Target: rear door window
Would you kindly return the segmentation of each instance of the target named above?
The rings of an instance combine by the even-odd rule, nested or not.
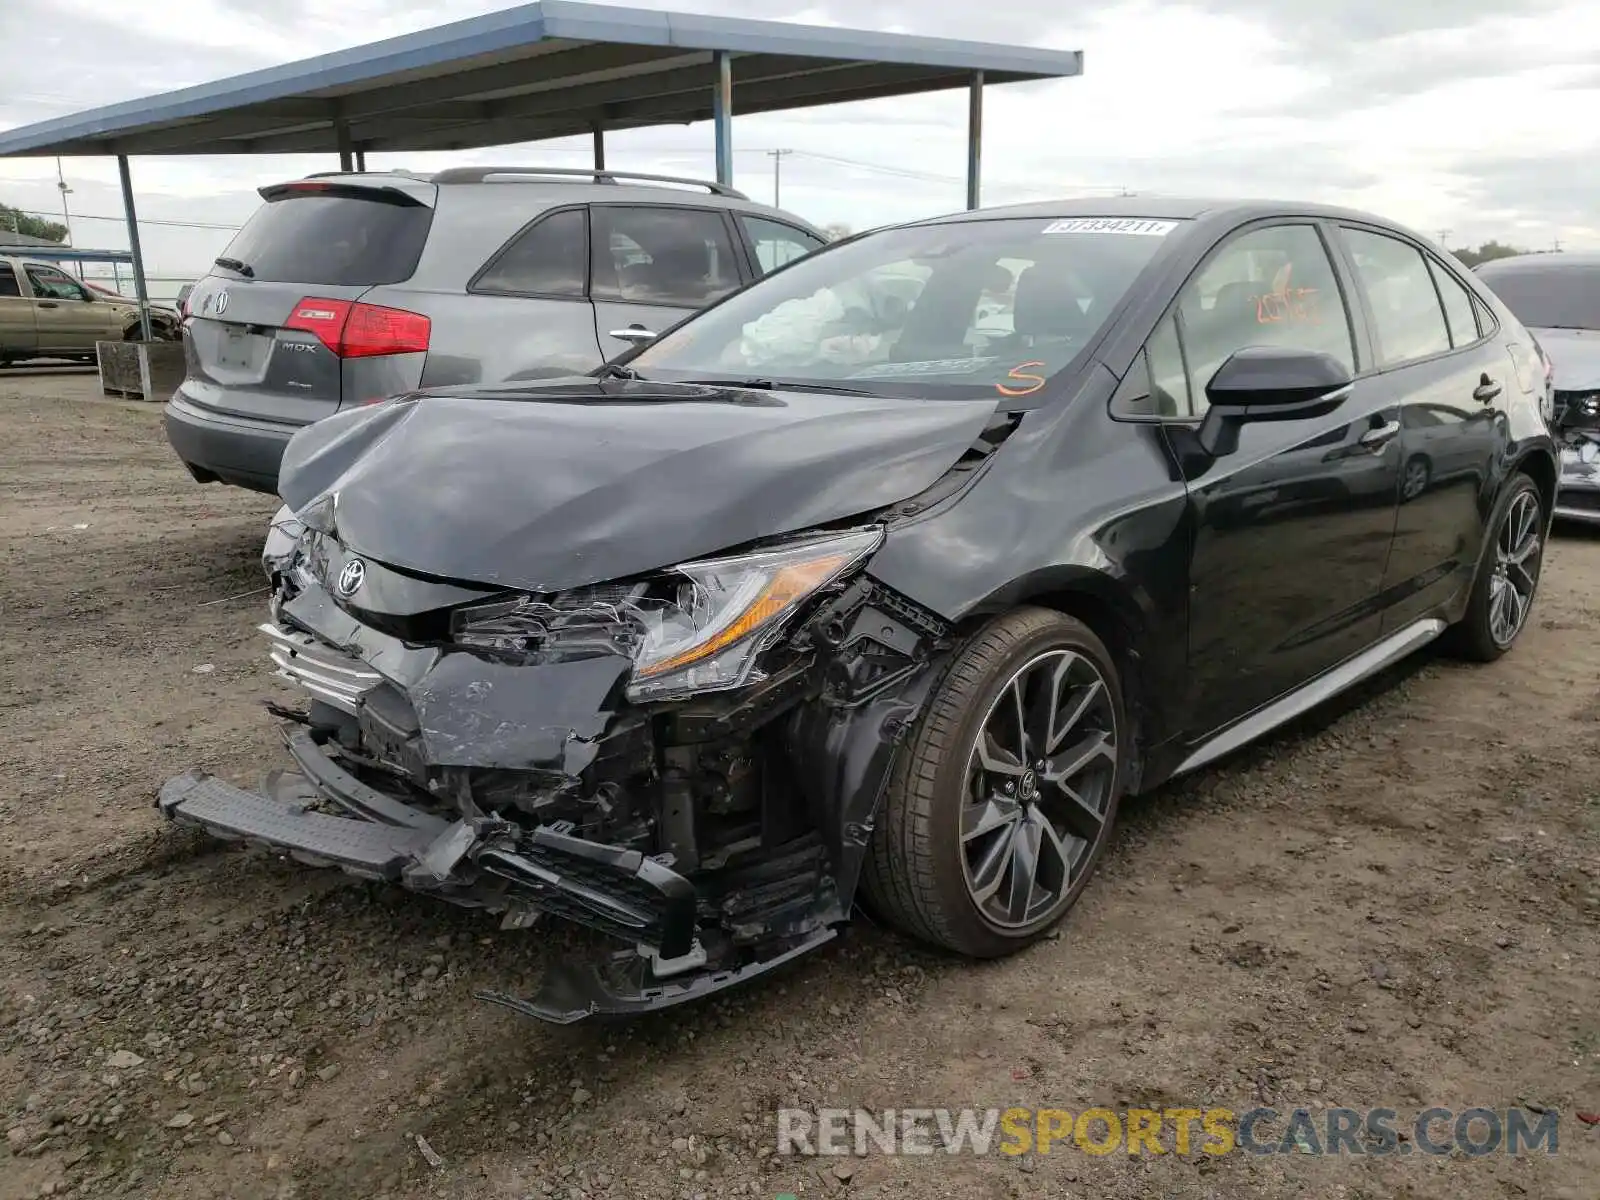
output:
[[[700,308],[738,288],[741,284],[729,230],[720,211],[687,208],[597,205],[592,208],[592,296],[599,299]]]
[[[0,263],[0,297],[21,297],[20,285],[14,269],[9,263]]]
[[[739,215],[739,219],[754,251],[760,273],[766,274],[827,244],[822,240],[785,223],[749,215]]]
[[[1397,238],[1367,230],[1345,227],[1341,233],[1351,253],[1360,282],[1367,294],[1375,322],[1380,363],[1384,367],[1393,367],[1441,353],[1452,347],[1444,310],[1422,251]]]
[[[472,292],[518,295],[531,295],[582,298],[586,291],[588,222],[584,209],[578,208],[555,212],[541,218],[524,229],[493,259],[470,288]]]
[[[341,192],[318,191],[294,192],[266,202],[238,233],[222,256],[246,264],[248,277],[260,281],[347,286],[391,285],[409,279],[415,270],[430,229],[433,209],[419,203],[403,201],[372,190],[352,189]]]

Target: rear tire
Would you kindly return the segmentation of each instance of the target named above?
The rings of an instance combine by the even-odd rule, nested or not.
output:
[[[1529,619],[1540,577],[1547,522],[1539,489],[1529,477],[1520,473],[1510,479],[1494,509],[1465,616],[1449,630],[1449,649],[1470,661],[1493,662],[1509,651]]]
[[[1118,670],[1106,647],[1087,625],[1055,611],[1029,607],[998,616],[956,648],[897,762],[874,832],[863,880],[873,910],[911,937],[972,957],[993,958],[1014,952],[1041,938],[1066,915],[1086,884],[1109,838],[1125,776],[1125,718]]]

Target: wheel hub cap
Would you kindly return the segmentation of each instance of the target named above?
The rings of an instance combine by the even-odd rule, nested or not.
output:
[[[1001,686],[982,723],[969,759],[961,823],[961,855],[969,896],[987,923],[1010,932],[1038,929],[1060,916],[1105,831],[1118,759],[1116,719],[1107,682],[1093,662],[1071,650],[1042,653],[1022,666]]]
[[[1526,621],[1537,585],[1542,555],[1542,522],[1539,502],[1531,492],[1524,491],[1513,500],[1497,536],[1495,562],[1489,585],[1489,632],[1498,647],[1506,647],[1514,640]]]

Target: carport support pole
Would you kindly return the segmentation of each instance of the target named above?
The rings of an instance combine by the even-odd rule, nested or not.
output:
[[[135,289],[140,311],[142,341],[152,341],[147,290],[130,169],[127,156],[119,153],[117,160],[119,177],[132,262]]]
[[[983,71],[974,71],[969,86],[969,104],[967,170],[967,191],[966,206],[968,210],[978,209],[980,202],[980,187],[982,144],[982,118],[984,75]]]
[[[593,146],[593,166],[596,171],[602,171],[606,168],[605,154],[604,125],[596,121],[592,128]]]
[[[716,179],[719,184],[731,187],[733,179],[733,167],[731,133],[732,97],[731,57],[727,51],[717,51],[714,60],[716,75],[713,99],[713,112],[715,135]]]
[[[364,173],[366,170],[365,153],[364,149],[356,149],[354,159],[355,171]]]
[[[343,117],[334,119],[334,127],[341,171],[350,173],[354,168],[354,149],[348,122]]]

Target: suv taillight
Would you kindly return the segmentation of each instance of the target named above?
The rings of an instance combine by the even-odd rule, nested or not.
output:
[[[428,351],[431,333],[431,320],[425,315],[390,307],[317,297],[305,297],[295,305],[285,328],[312,333],[338,357],[347,358],[377,356]]]

